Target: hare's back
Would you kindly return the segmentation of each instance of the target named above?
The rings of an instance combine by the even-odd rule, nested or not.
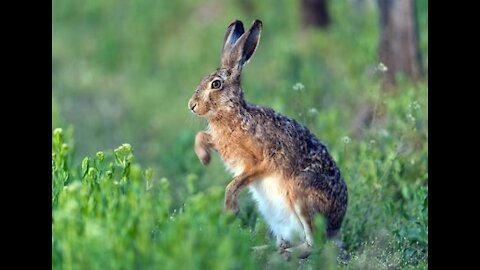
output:
[[[264,148],[264,152],[267,158],[271,158],[273,162],[282,167],[291,170],[294,175],[307,171],[333,176],[340,173],[333,159],[330,155],[327,148],[310,130],[293,119],[276,112],[270,108],[249,104],[249,114],[245,119],[243,124],[245,129],[249,131]]]

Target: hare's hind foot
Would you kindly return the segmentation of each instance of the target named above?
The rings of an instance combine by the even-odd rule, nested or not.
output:
[[[297,254],[299,259],[303,259],[307,258],[311,254],[312,246],[310,245],[306,242],[303,243],[296,246],[285,248],[285,246],[280,245],[279,250],[280,253],[288,262],[291,258],[292,254]]]

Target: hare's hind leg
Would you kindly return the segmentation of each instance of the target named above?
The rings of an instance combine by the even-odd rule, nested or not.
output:
[[[334,240],[340,230],[347,208],[348,202],[348,196],[345,184],[342,182],[337,184],[336,195],[332,201],[330,207],[329,212],[327,216],[327,238]]]
[[[276,247],[280,248],[279,249],[279,250],[286,249],[288,246],[287,242],[280,237],[282,236],[277,235],[276,238]],[[269,249],[270,245],[264,244],[266,245],[253,246],[252,249],[253,251],[258,252],[260,252]]]
[[[292,254],[298,254],[298,259],[302,259],[306,258],[311,254],[312,246],[306,242],[303,242],[302,244],[284,249],[280,249],[280,253],[286,260],[290,260]]]
[[[310,216],[306,207],[302,207],[298,202],[295,206],[295,211],[302,225],[304,232],[305,237],[305,241],[308,245],[312,246],[313,244],[313,229],[312,220]]]
[[[285,259],[290,260],[292,253],[297,254],[299,259],[303,259],[308,257],[311,253],[313,242],[313,230],[310,215],[309,217],[308,212],[305,207],[301,207],[302,203],[298,203],[294,205],[296,214],[302,225],[304,231],[305,239],[301,244],[291,247],[280,244],[280,253]]]

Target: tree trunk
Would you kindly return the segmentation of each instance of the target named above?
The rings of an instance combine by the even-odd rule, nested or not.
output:
[[[309,27],[327,28],[330,23],[330,18],[327,6],[327,0],[301,0],[301,10],[303,21],[304,26]]]
[[[415,81],[419,79],[421,75],[421,67],[420,54],[418,46],[418,34],[416,13],[415,0],[378,0],[378,4],[380,17],[380,35],[378,51],[379,59],[388,69],[386,72],[386,82],[387,86],[391,86],[395,85],[395,73],[402,72]]]

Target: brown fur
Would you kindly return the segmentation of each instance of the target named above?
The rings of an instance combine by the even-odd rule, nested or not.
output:
[[[307,238],[312,238],[314,215],[321,213],[327,218],[327,237],[333,237],[338,232],[346,211],[348,199],[347,189],[339,170],[327,149],[308,129],[292,119],[277,113],[272,109],[248,103],[244,99],[240,76],[243,66],[251,57],[259,41],[262,24],[257,20],[247,32],[243,33],[241,22],[236,21],[229,26],[225,39],[224,50],[222,54],[222,67],[202,79],[188,105],[193,112],[207,119],[209,123],[208,131],[198,133],[195,140],[195,152],[204,165],[208,164],[210,157],[209,148],[216,150],[227,166],[240,171],[225,189],[225,208],[238,212],[237,196],[242,189],[267,176],[280,175],[282,179],[280,184],[286,195],[289,208],[295,210],[307,233]],[[220,89],[212,89],[212,83],[219,79],[222,83]]]

